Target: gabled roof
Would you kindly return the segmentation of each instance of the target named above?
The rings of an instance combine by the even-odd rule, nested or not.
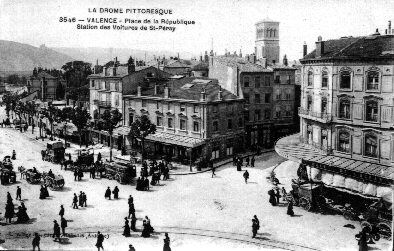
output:
[[[263,67],[263,66],[249,62],[243,58],[239,57],[235,57],[217,56],[218,57],[214,57],[214,60],[222,64],[232,67],[238,67],[241,73],[242,72],[272,72],[272,70]]]
[[[316,57],[316,50],[313,51],[300,60],[301,62],[310,59],[345,58],[353,59],[362,58],[394,58],[394,35],[371,35],[373,36],[355,37],[349,37],[332,40],[324,41],[324,54],[320,57]]]

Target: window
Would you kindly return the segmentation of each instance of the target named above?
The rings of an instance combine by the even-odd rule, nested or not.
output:
[[[325,71],[323,71],[322,74],[322,88],[327,88],[328,86],[328,73]]]
[[[232,146],[228,146],[226,149],[226,155],[229,156],[233,155],[233,147]]]
[[[270,86],[270,77],[268,76],[265,77],[264,85],[266,86]]]
[[[193,123],[193,131],[195,132],[199,132],[199,122],[195,121]]]
[[[243,127],[243,122],[242,118],[239,118],[238,121],[238,126],[239,128]]]
[[[350,89],[351,87],[351,73],[348,71],[344,71],[340,73],[340,89]]]
[[[160,109],[161,102],[160,101],[156,101],[156,108],[159,109]]]
[[[309,86],[313,86],[313,72],[311,71],[309,71],[307,77],[307,85]]]
[[[280,81],[280,76],[278,75],[276,76],[275,77],[275,83],[280,83],[281,79]]]
[[[255,88],[260,88],[260,77],[258,76],[259,77],[255,77]]]
[[[131,125],[134,121],[134,114],[129,114],[129,126],[131,126]]]
[[[374,71],[370,71],[369,73],[368,71],[367,81],[367,85],[366,89],[369,90],[379,90],[379,72]]]
[[[290,89],[286,89],[286,100],[291,100],[291,90]]]
[[[105,88],[106,90],[110,90],[110,82],[105,82]]]
[[[260,94],[255,94],[255,103],[260,103],[261,102],[260,98]]]
[[[285,115],[287,116],[291,116],[292,114],[291,110],[291,106],[286,106]]]
[[[198,113],[199,109],[199,105],[194,105],[193,107],[193,111],[194,113]]]
[[[232,119],[228,119],[227,127],[230,131],[232,128]]]
[[[180,106],[180,110],[181,112],[185,112],[186,111],[186,107],[184,103],[181,103]]]
[[[288,75],[287,78],[287,84],[291,84],[291,75]]]
[[[244,79],[244,87],[249,87],[249,82],[250,80],[248,79],[250,78],[245,76]]]
[[[95,86],[95,81],[93,80],[91,80],[91,87],[94,88]],[[28,80],[28,84],[29,86],[29,82]]]
[[[266,93],[264,99],[265,97],[265,103],[270,103],[271,99],[271,94],[270,93]]]
[[[157,124],[156,122],[157,126],[163,126],[162,117],[158,116],[157,119]]]
[[[322,97],[321,104],[321,112],[322,114],[326,114],[327,112],[327,99],[326,97]]]
[[[278,106],[276,106],[275,109],[275,117],[277,118],[281,118],[281,108]]]
[[[277,89],[276,92],[276,100],[281,100],[281,90]]]
[[[312,110],[312,96],[308,95],[307,98],[307,110],[310,111]]]
[[[171,109],[171,102],[168,102],[167,105],[167,110],[170,111]]]
[[[146,107],[147,105],[147,101],[146,100],[142,100],[142,107]]]
[[[369,134],[368,133],[365,137],[365,144],[364,155],[370,157],[374,157],[375,159],[378,155],[378,144],[377,137],[373,135]]]
[[[173,118],[168,118],[168,128],[173,128]]]
[[[347,99],[341,99],[339,102],[339,118],[350,119],[350,101]]]
[[[249,95],[250,94],[246,93],[245,92],[244,97],[246,104],[250,104],[250,100]]]
[[[213,121],[213,131],[216,132],[219,130],[218,125],[218,121]]]
[[[339,130],[338,143],[338,151],[346,153],[350,153],[350,136],[349,132],[341,130],[340,132]]]
[[[186,130],[186,120],[182,119],[180,119],[180,130]]]
[[[260,121],[261,119],[261,111],[259,110],[255,110],[254,113],[255,117],[254,115],[255,121]]]
[[[217,113],[218,111],[218,104],[214,104],[212,107],[213,109],[213,113]]]
[[[115,91],[119,91],[119,85],[120,83],[119,82],[115,82]]]
[[[271,117],[271,110],[270,109],[266,109],[264,112],[264,118],[266,119],[270,119]]]
[[[249,111],[244,111],[244,119],[246,122],[250,121]]]
[[[219,158],[219,147],[215,147],[214,149],[213,147],[211,159],[215,159]]]
[[[377,122],[378,120],[378,102],[374,100],[369,100],[367,101],[366,102],[366,118],[365,116],[366,121]]]

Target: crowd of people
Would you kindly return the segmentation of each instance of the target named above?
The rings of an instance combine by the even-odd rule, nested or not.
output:
[[[23,201],[19,207],[18,205],[18,210],[19,211],[15,212],[15,206],[11,195],[8,191],[7,193],[7,200],[5,210],[5,216],[6,222],[11,223],[12,219],[12,218],[17,217],[16,223],[25,223],[29,221],[30,219],[27,213],[27,209]]]

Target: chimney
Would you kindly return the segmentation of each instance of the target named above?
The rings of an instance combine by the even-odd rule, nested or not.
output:
[[[157,95],[158,93],[158,87],[157,83],[155,83],[154,88],[154,95]]]
[[[200,62],[204,61],[203,60],[203,57],[201,53],[200,55]]]
[[[307,45],[305,41],[304,40],[303,49],[303,56],[304,58],[307,54]]]
[[[285,53],[283,60],[283,65],[288,66],[288,62],[286,54]]]
[[[242,52],[240,48],[239,56],[242,57]]]
[[[386,28],[385,30],[385,35],[389,34],[388,33],[388,30]]]
[[[205,88],[203,87],[201,92],[200,95],[200,101],[206,101],[206,95]]]
[[[166,85],[164,89],[164,98],[170,98],[170,88]]]
[[[316,57],[322,57],[322,56],[324,53],[324,41],[322,41],[322,37],[320,36],[319,35],[318,40],[316,43]]]
[[[391,25],[391,21],[388,21],[388,34],[392,34]]]
[[[139,84],[137,87],[137,96],[140,97],[141,95],[141,87]]]
[[[218,100],[222,100],[223,96],[222,98],[222,90],[220,85],[219,84],[218,98]]]

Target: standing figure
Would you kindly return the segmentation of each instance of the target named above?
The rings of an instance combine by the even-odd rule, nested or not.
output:
[[[107,189],[105,193],[105,198],[109,198],[107,199],[111,200],[111,192],[110,187],[107,187]]]
[[[247,181],[249,178],[249,174],[247,170],[246,170],[243,175],[244,179],[245,179],[245,183],[247,183]]]
[[[83,195],[81,190],[80,193],[78,196],[79,202],[79,206],[82,207],[83,207]]]
[[[165,238],[163,240],[164,242],[163,251],[171,251],[170,244],[170,239],[167,232],[166,234],[165,232]]]
[[[113,191],[114,197],[114,199],[118,199],[119,197],[119,190],[117,186],[116,185]]]
[[[269,197],[270,195],[269,199],[269,203],[270,202],[272,206],[276,206],[276,204],[275,191],[272,189],[268,191]]]
[[[253,155],[251,159],[251,167],[254,167],[255,163],[255,156]]]
[[[356,239],[358,239],[359,251],[366,251],[368,250],[367,239],[368,239],[367,236],[367,229],[364,227],[360,233],[356,235]]]
[[[279,204],[280,197],[281,197],[279,189],[279,188],[278,186],[275,190],[276,203]]]
[[[5,216],[4,216],[6,220],[7,223],[7,219],[10,224],[11,222],[11,220],[14,216],[15,215],[14,206],[12,203],[8,202],[7,202],[5,210]]]
[[[152,233],[153,233],[154,229],[151,225],[151,222],[149,218],[147,217],[149,216],[145,216],[146,223],[148,227],[149,232]]]
[[[282,201],[286,201],[286,197],[287,193],[286,189],[283,187],[282,188]]]
[[[100,251],[100,249],[101,247],[104,251],[103,245],[104,237],[98,230],[97,241],[95,246],[99,249],[97,250]]]
[[[258,228],[258,227],[257,223],[255,219],[252,219],[252,234],[253,234],[252,238],[255,238],[257,234]]]
[[[150,232],[147,221],[145,218],[143,221],[143,229],[141,235],[141,236],[145,238],[150,237]]]
[[[77,181],[78,173],[78,168],[75,168],[74,171],[74,181]]]
[[[211,178],[213,178],[213,176],[216,176],[215,171],[216,167],[212,165],[212,169],[210,170],[212,170],[212,174]]]
[[[54,241],[59,240],[59,242],[61,241],[60,236],[60,227],[56,220],[54,220],[53,236],[52,236],[54,239]]]
[[[129,245],[129,250],[127,251],[136,251],[132,244]]]
[[[291,216],[294,216],[293,206],[293,202],[291,200],[288,204],[287,210],[287,214]]]
[[[34,233],[34,237],[32,242],[33,250],[34,251],[35,251],[36,246],[38,250],[39,251],[40,251],[40,237],[38,233]]]
[[[254,219],[255,219],[257,225],[257,229],[261,228],[260,227],[260,223],[259,220],[256,215],[254,215]]]
[[[65,211],[63,205],[60,206],[59,216],[62,217],[64,216]]]
[[[13,150],[12,155],[12,160],[15,160],[16,158],[16,152],[17,151]]]
[[[129,221],[128,221],[127,217],[123,218],[125,219],[125,222],[123,234],[125,237],[130,237],[131,234],[130,233]]]
[[[66,220],[62,215],[61,219],[61,223],[62,235],[65,236],[66,234],[65,229],[67,226],[67,222]]]
[[[83,207],[87,207],[87,197],[85,193],[86,192],[82,192],[83,206]]]
[[[134,214],[131,219],[130,227],[132,231],[136,231],[136,227],[134,226],[136,226],[136,222],[137,220]]]
[[[249,161],[250,162],[249,156],[247,156],[246,159],[246,167],[250,166],[249,165]]]
[[[45,190],[43,186],[41,184],[39,199],[45,199]]]
[[[78,197],[77,197],[76,193],[74,193],[73,202],[73,209],[78,209],[78,204],[77,206],[78,201]]]
[[[135,216],[135,211],[134,204],[132,203],[130,204],[129,205],[129,213],[128,217],[129,219],[131,214],[134,218]]]
[[[18,185],[17,187],[16,196],[16,200],[19,200],[17,199],[21,200],[21,189]]]
[[[130,195],[129,194],[128,202],[129,206],[132,202],[133,204],[133,197]]]

